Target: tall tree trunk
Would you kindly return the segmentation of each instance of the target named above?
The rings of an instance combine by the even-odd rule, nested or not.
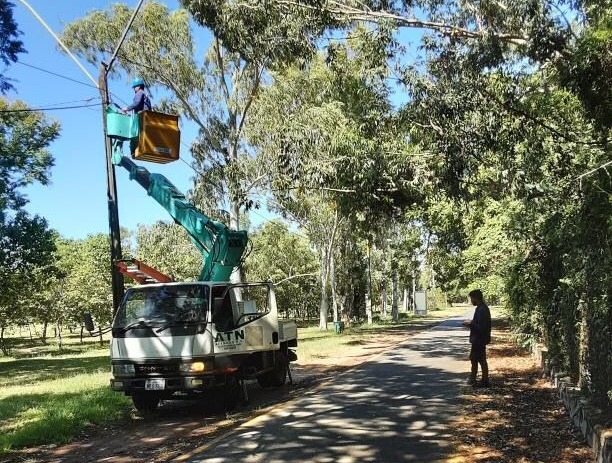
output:
[[[330,265],[330,261],[332,257],[336,235],[339,223],[339,216],[336,209],[331,235],[328,244],[322,246],[321,253],[321,288],[322,292],[320,310],[320,321],[319,328],[322,330],[327,330],[327,318],[329,307],[329,303],[327,291],[327,284],[329,276]]]
[[[415,314],[416,312],[416,301],[415,297],[416,293],[416,277],[414,273],[412,275],[412,286],[411,303],[412,309]]]
[[[584,293],[579,301],[578,310],[580,317],[579,350],[579,373],[578,386],[585,390],[589,390],[591,385],[591,380],[589,348],[591,335],[589,327],[589,303],[586,299],[586,295]]]
[[[338,314],[338,304],[336,288],[335,267],[335,260],[333,251],[329,258],[331,291],[332,298],[333,320],[334,322],[338,322],[339,319]]]
[[[397,273],[395,270],[392,277],[392,307],[391,314],[393,322],[397,322],[399,317],[398,310],[398,278]]]
[[[8,347],[6,346],[4,337],[5,331],[5,326],[1,326],[0,329],[0,349],[5,357],[9,355]]]
[[[47,330],[48,322],[45,320],[43,323],[42,331],[41,336],[41,340],[43,345],[46,345],[47,334]]]
[[[383,317],[387,317],[387,283],[386,279],[383,278],[382,282],[381,295],[381,310]]]
[[[33,339],[32,334],[31,325],[32,324],[28,323],[28,327],[30,339],[31,340]]]
[[[230,199],[230,221],[229,228],[233,230],[240,230],[240,206],[239,202],[233,199]],[[240,283],[244,281],[244,268],[236,268],[230,276],[230,283]],[[238,148],[236,143],[232,143],[230,147],[229,159],[228,166],[229,166],[237,162],[238,156],[237,152]],[[235,130],[235,116],[230,115],[231,122],[232,126],[232,130]]]
[[[365,297],[366,311],[367,321],[368,325],[373,323],[372,310],[372,288],[371,265],[371,258],[370,245],[368,241],[367,250],[367,285]]]
[[[58,341],[58,346],[60,350],[63,348],[61,330],[61,326],[59,321],[58,321],[56,326],[56,330]]]
[[[83,344],[84,325],[82,324],[81,323],[80,332],[80,344]]]
[[[101,329],[97,330],[99,331],[99,339],[100,345],[102,348],[103,344],[103,336],[102,331]]]
[[[408,290],[406,286],[404,284],[403,291],[403,301],[402,308],[403,312],[407,313],[408,311]]]
[[[321,262],[321,275],[320,279],[321,287],[321,297],[319,319],[320,317],[319,326],[319,330],[327,330],[327,321],[329,305],[327,290],[327,266],[328,266],[326,253],[323,251]]]

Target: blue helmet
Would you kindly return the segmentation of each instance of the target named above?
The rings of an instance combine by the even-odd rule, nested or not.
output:
[[[137,78],[133,80],[132,84],[132,88],[134,88],[140,86],[145,86],[144,80],[141,78]]]

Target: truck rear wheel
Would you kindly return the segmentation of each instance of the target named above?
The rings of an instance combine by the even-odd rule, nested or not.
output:
[[[156,410],[158,406],[160,401],[160,397],[154,394],[146,393],[133,393],[132,398],[133,404],[137,411],[144,415],[150,414]]]
[[[272,370],[258,377],[257,380],[261,387],[279,387],[284,385],[286,381],[288,366],[288,362],[286,354],[281,350],[275,352],[275,364]]]

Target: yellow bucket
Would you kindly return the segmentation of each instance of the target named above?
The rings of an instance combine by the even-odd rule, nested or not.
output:
[[[158,163],[166,163],[175,161],[179,159],[180,136],[180,132],[178,124],[178,116],[151,111],[144,111],[139,113],[140,123],[140,132],[137,146],[133,153],[133,159]]]

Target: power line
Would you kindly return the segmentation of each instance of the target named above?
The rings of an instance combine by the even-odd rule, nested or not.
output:
[[[30,11],[39,22],[49,33],[68,55],[76,64],[79,68],[91,81],[98,89],[98,84],[94,78],[91,75],[78,60],[70,50],[48,25],[38,13],[28,4],[26,0],[17,0],[21,3]]]
[[[95,86],[86,82],[81,81],[77,79],[72,78],[65,75],[54,72],[22,61],[19,61],[16,63],[39,71],[45,73],[52,75],[56,77],[64,79],[78,84],[97,89],[98,87]],[[126,105],[127,105],[126,101],[119,97],[115,93],[109,92],[113,99],[115,99]]]
[[[39,67],[31,64],[20,61],[16,63],[39,71],[45,73],[67,80],[82,85],[92,88],[97,88],[97,87],[87,82],[81,81],[61,74],[45,69]]]
[[[576,180],[581,180],[581,179],[590,175],[596,172],[600,169],[604,169],[608,166],[612,164],[612,160],[611,160],[595,168],[576,177]]]
[[[9,110],[0,110],[0,113],[13,113],[36,112],[46,111],[63,110],[72,109],[85,108],[99,106],[99,102],[94,104],[79,105],[69,106],[63,106],[43,108],[28,108]]]

